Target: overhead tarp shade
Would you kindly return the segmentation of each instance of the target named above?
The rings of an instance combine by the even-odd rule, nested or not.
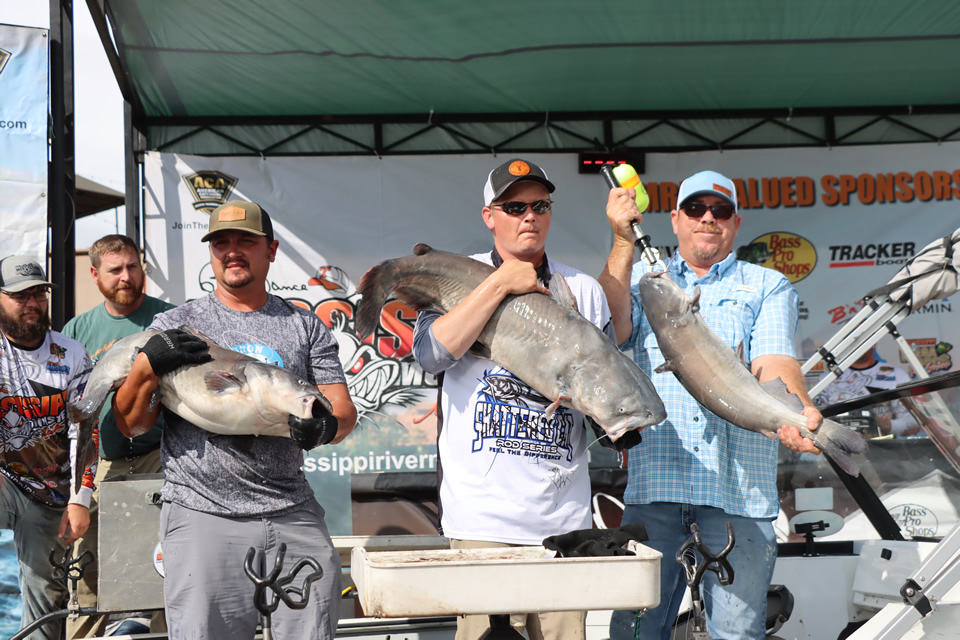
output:
[[[898,0],[774,2],[768,0],[619,2],[550,1],[424,2],[354,1],[313,3],[263,3],[251,0],[166,1],[114,0],[106,4],[117,48],[145,117],[336,115],[612,111],[700,111],[901,105],[913,107],[960,104],[960,85],[953,81],[960,47],[960,2],[903,3]]]

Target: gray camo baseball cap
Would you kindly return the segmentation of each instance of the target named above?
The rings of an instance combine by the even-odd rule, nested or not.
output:
[[[38,286],[57,287],[53,283],[48,281],[42,267],[32,258],[25,256],[10,256],[0,260],[0,290],[14,293]]]

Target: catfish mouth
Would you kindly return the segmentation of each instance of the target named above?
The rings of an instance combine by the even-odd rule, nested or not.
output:
[[[604,430],[608,435],[611,442],[615,442],[627,432],[634,429],[641,430],[648,426],[658,424],[666,419],[666,412],[656,412],[651,409],[644,409],[639,413],[627,416],[615,421],[611,426],[601,425]]]
[[[309,414],[302,417],[309,418],[318,419],[330,417],[332,414],[331,408],[327,402],[324,402],[324,397],[317,395],[313,395],[311,396],[307,396],[306,403],[309,408]]]

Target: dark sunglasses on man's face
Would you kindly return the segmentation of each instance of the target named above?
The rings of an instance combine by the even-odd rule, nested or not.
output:
[[[528,206],[530,206],[536,214],[543,214],[549,212],[552,207],[552,200],[539,200],[531,203],[516,201],[512,201],[496,204],[491,204],[490,207],[499,207],[506,213],[511,216],[520,215],[526,212]]]
[[[707,210],[710,210],[714,219],[721,220],[726,220],[731,218],[735,212],[735,208],[729,204],[710,205],[695,202],[684,205],[682,209],[689,218],[696,219],[700,219],[706,214]]]

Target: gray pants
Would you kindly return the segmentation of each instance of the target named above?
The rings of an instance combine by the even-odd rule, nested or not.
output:
[[[243,566],[248,549],[252,547],[265,552],[265,562],[257,570],[261,576],[272,568],[280,543],[288,546],[281,577],[301,558],[309,556],[317,560],[323,569],[324,576],[311,587],[308,606],[302,610],[290,610],[282,601],[271,619],[274,637],[278,640],[333,640],[339,616],[341,593],[341,565],[323,518],[323,508],[312,498],[296,512],[277,517],[247,518],[222,517],[191,510],[176,504],[164,503],[161,511],[160,532],[165,576],[164,592],[169,640],[244,640],[253,638],[260,615],[254,605],[254,584],[245,574]],[[308,567],[300,572],[301,578],[310,572]]]
[[[0,482],[0,528],[13,530],[19,568],[19,583],[23,606],[21,628],[48,613],[66,608],[67,588],[52,578],[52,567],[49,561],[50,550],[55,550],[56,561],[62,560],[65,548],[57,534],[63,511],[46,507],[30,499],[15,487],[13,483],[4,478]],[[29,636],[30,640],[60,640],[62,620],[46,624]]]

